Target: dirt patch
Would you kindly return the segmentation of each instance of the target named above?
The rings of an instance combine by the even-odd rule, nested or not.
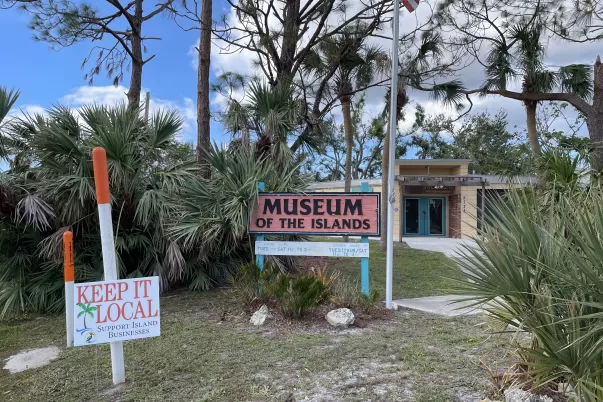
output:
[[[60,354],[60,348],[53,346],[50,347],[34,349],[23,351],[8,358],[4,367],[4,369],[9,371],[10,374],[13,374],[40,367],[47,365],[58,358]]]

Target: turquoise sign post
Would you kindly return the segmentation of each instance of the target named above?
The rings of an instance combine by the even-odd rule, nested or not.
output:
[[[368,296],[370,292],[369,291],[369,257],[361,257],[361,287],[362,293]],[[361,182],[361,192],[369,192],[368,182]],[[361,236],[361,243],[369,243],[369,239],[368,236]]]
[[[258,267],[262,272],[264,268],[264,254],[258,254],[256,251],[256,255],[255,258],[257,267]],[[265,186],[264,182],[259,182],[258,184],[258,188],[259,192],[263,192],[265,190]],[[264,241],[264,235],[262,234],[257,234],[256,237],[256,242],[260,241]],[[258,284],[258,295],[261,296],[262,294],[261,281],[259,281]]]

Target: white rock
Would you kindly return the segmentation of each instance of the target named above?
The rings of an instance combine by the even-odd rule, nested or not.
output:
[[[268,308],[266,305],[262,305],[252,316],[250,320],[251,325],[259,326],[263,325],[266,321],[268,319],[272,317],[272,316],[269,312]]]
[[[347,328],[354,323],[355,318],[353,312],[349,309],[345,308],[336,309],[331,311],[327,313],[326,318],[330,325],[340,328]]]
[[[60,353],[60,349],[55,346],[43,348],[27,350],[12,356],[7,359],[4,369],[9,371],[10,374],[21,372],[30,369],[41,367],[48,364],[59,357]]]
[[[508,390],[504,392],[505,396],[505,402],[553,402],[552,398],[545,396],[534,395],[526,391],[519,389],[511,389],[513,390]]]

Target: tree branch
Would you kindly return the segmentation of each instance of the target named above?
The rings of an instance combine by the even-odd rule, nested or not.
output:
[[[499,95],[507,98],[524,101],[565,101],[569,103],[582,113],[588,116],[593,112],[593,107],[577,95],[569,93],[524,93],[505,90],[492,90],[474,89],[476,90],[464,91],[463,92],[468,95],[478,93],[495,95]]]

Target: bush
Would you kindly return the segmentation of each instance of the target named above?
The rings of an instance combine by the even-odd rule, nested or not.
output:
[[[279,273],[273,280],[264,282],[263,287],[265,294],[274,297],[279,307],[284,315],[295,318],[299,318],[306,314],[312,308],[328,301],[331,293],[331,289],[332,281],[327,280],[323,277],[318,277],[312,274],[300,275],[296,277],[285,273]]]
[[[379,306],[381,306],[381,294],[375,289],[371,290],[368,296],[361,292],[358,280],[353,282],[348,280],[344,277],[339,277],[335,283],[334,283],[331,300],[337,307],[344,307],[352,309],[360,309],[367,313]]]
[[[258,193],[258,182],[265,182],[267,191],[302,191],[305,185],[291,157],[278,160],[278,166],[268,157],[257,156],[245,147],[229,150],[214,146],[207,150],[207,160],[211,170],[211,180],[200,177],[192,146],[176,141],[183,121],[175,112],[156,112],[146,122],[139,112],[123,105],[115,107],[94,106],[82,108],[77,116],[68,108],[59,106],[51,109],[44,115],[28,116],[4,125],[1,140],[11,169],[0,175],[0,319],[26,310],[57,312],[63,310],[62,233],[68,229],[74,233],[76,282],[101,280],[103,275],[98,219],[90,151],[99,145],[106,149],[110,182],[117,263],[120,277],[160,276],[163,290],[176,285],[184,285],[194,290],[203,290],[224,284],[252,255],[251,241],[247,233],[247,214]]]
[[[489,303],[487,308],[495,319],[520,331],[531,333],[532,344],[519,350],[532,384],[536,388],[555,381],[569,382],[582,401],[603,401],[603,247],[601,241],[603,237],[603,195],[599,189],[593,188],[588,191],[579,187],[570,187],[566,193],[550,193],[550,197],[542,198],[532,190],[511,192],[505,201],[496,202],[492,216],[482,239],[478,239],[479,250],[466,249],[467,263],[460,263],[466,278],[458,290],[462,294],[470,294],[476,303]]]
[[[264,270],[260,270],[256,264],[245,264],[240,267],[237,273],[230,278],[230,285],[232,286],[232,290],[236,297],[242,301],[244,305],[248,307],[252,305],[254,301],[258,298],[258,285],[261,284],[270,283],[276,276],[279,271],[277,269],[273,269],[271,265],[268,265]]]

